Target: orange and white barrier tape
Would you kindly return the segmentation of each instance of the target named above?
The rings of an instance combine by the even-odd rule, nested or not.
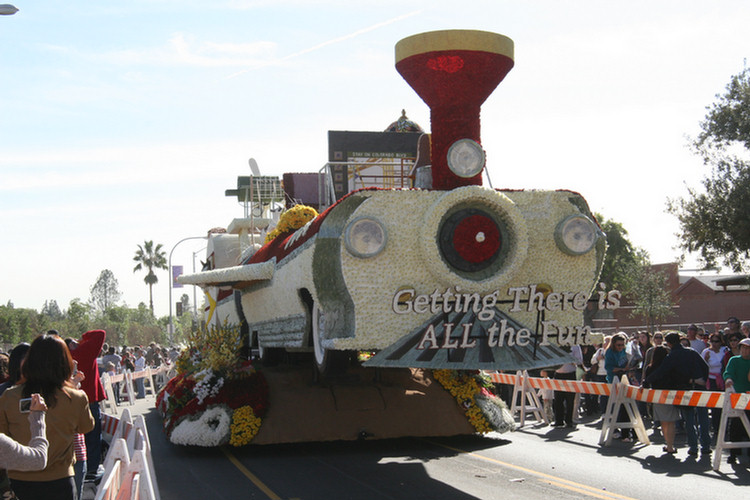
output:
[[[610,396],[610,384],[596,382],[572,380],[564,380],[544,378],[539,378],[529,377],[529,382],[532,387],[538,389],[545,389],[588,394],[603,395]]]
[[[709,391],[686,391],[674,390],[646,389],[630,385],[625,385],[625,393],[628,398],[649,403],[667,404],[671,405],[714,408],[723,408],[725,392]],[[527,377],[526,379],[532,388],[611,396],[611,383],[564,380],[535,377]],[[731,408],[741,410],[750,410],[750,393],[741,393],[737,394],[730,394]],[[496,383],[516,385],[520,382],[519,375],[514,375],[502,373],[489,373],[490,379]]]
[[[728,394],[730,399],[731,408],[738,410],[750,410],[750,393],[729,393],[710,391],[691,391],[669,390],[645,389],[628,385],[625,388],[625,394],[629,398],[644,402],[682,406],[716,408],[722,408],[724,405],[724,398]]]
[[[492,382],[511,385],[515,385],[519,382],[518,375],[499,372],[491,372],[487,374],[491,377]]]

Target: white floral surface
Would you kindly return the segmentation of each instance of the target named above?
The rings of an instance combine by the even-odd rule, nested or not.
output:
[[[395,314],[392,310],[392,296],[401,289],[414,289],[417,294],[429,294],[436,290],[445,291],[448,286],[460,285],[461,292],[486,294],[499,289],[499,300],[510,299],[507,288],[545,283],[556,292],[590,292],[598,279],[596,251],[592,250],[583,256],[569,256],[558,249],[554,239],[555,226],[566,217],[581,211],[568,201],[572,193],[564,191],[513,191],[501,193],[483,187],[474,186],[449,192],[431,191],[377,191],[351,215],[351,219],[369,215],[387,224],[388,244],[384,251],[371,259],[360,259],[349,254],[342,245],[341,260],[348,290],[355,303],[356,339],[334,339],[334,345],[340,349],[384,349],[429,319],[433,314]],[[516,233],[516,247],[508,260],[508,266],[492,279],[476,282],[459,277],[443,263],[435,245],[431,253],[425,239],[437,231],[438,210],[431,210],[432,206],[440,207],[465,198],[475,198],[491,206],[501,206],[508,213],[505,221]],[[546,319],[557,321],[560,326],[581,326],[583,320],[581,311],[546,312]],[[534,327],[537,313],[519,312],[511,315],[524,324]],[[440,199],[448,200],[444,205]]]
[[[170,439],[174,444],[202,446],[205,447],[214,447],[228,442],[230,436],[231,416],[230,412],[227,408],[220,406],[214,406],[201,413],[198,419],[194,420],[186,418],[173,429]]]
[[[362,258],[351,255],[342,243],[339,255],[331,255],[331,265],[341,265],[346,288],[338,291],[342,297],[349,293],[355,305],[354,317],[356,336],[352,338],[339,338],[324,342],[325,347],[341,349],[383,349],[425,323],[433,313],[395,314],[392,309],[393,296],[401,290],[413,289],[416,294],[429,294],[458,286],[461,292],[485,295],[498,291],[499,300],[509,300],[508,288],[542,285],[554,292],[590,293],[597,280],[597,251],[593,249],[583,256],[571,256],[558,249],[554,236],[556,225],[567,216],[582,213],[577,205],[569,200],[576,194],[566,191],[514,191],[500,192],[480,186],[469,186],[451,191],[403,190],[366,191],[356,194],[368,198],[349,215],[349,221],[362,217],[372,217],[382,222],[388,234],[386,249],[372,258]],[[435,239],[441,219],[451,206],[468,201],[500,216],[513,235],[512,246],[502,268],[494,276],[475,282],[452,272],[442,259]],[[308,245],[276,267],[272,278],[263,285],[243,293],[242,302],[245,315],[251,325],[285,317],[309,314],[297,291],[302,288],[307,288],[317,303],[319,291],[315,289],[312,273],[313,245]],[[544,319],[555,322],[561,327],[580,327],[583,323],[582,311],[569,308],[563,311],[547,311]],[[524,310],[509,314],[515,319],[530,328],[536,325],[537,313]],[[498,305],[505,313],[511,305]]]

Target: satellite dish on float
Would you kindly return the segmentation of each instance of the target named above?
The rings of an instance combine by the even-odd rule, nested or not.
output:
[[[257,176],[261,176],[257,162],[254,158],[250,158],[248,161],[252,175]]]

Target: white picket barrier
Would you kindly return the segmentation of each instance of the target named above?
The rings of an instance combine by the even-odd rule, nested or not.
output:
[[[149,367],[144,369],[127,374],[131,381],[135,381],[140,379],[144,379],[144,382],[148,380],[149,384],[147,385],[144,383],[144,396],[150,392],[155,397],[156,393],[153,379]]]
[[[145,419],[140,415],[132,422],[129,411],[126,407],[120,419],[104,414],[102,418],[103,439],[110,438],[110,448],[104,460],[104,467],[105,471],[96,494],[96,500],[142,499],[147,500],[161,500],[158,488]]]
[[[123,377],[120,388],[120,405],[124,399],[127,399],[127,403],[131,406],[135,405],[136,393],[133,386],[133,382],[130,371],[126,370],[121,374],[118,374]]]
[[[745,429],[745,431],[750,437],[750,423],[745,410],[736,408],[748,407],[749,393],[738,394],[734,393],[732,388],[728,388],[725,394],[722,410],[722,415],[720,424],[712,467],[714,471],[718,471],[720,466],[722,451],[725,449],[750,448],[750,441],[730,442],[725,439],[729,418],[739,418]],[[746,400],[743,406],[741,399]],[[736,402],[732,400],[735,398]]]
[[[623,375],[620,382],[616,377],[611,386],[610,395],[605,413],[603,417],[603,423],[599,444],[610,446],[614,438],[614,433],[616,429],[628,429],[632,428],[636,433],[638,441],[647,445],[651,444],[646,432],[640,412],[637,407],[636,400],[632,399],[627,396],[626,390],[629,384],[626,376]],[[628,416],[628,422],[617,422],[618,416],[622,407],[624,407]]]
[[[519,370],[514,377],[514,389],[511,408],[511,413],[515,416],[516,412],[520,412],[520,428],[525,425],[526,414],[530,413],[535,416],[537,422],[549,423],[543,404],[540,400],[536,390],[531,387],[528,374],[525,370],[522,374]]]

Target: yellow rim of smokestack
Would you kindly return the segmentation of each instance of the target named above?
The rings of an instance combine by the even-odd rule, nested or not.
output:
[[[396,62],[415,55],[430,52],[452,50],[463,50],[480,51],[499,54],[514,60],[514,43],[510,38],[496,33],[474,30],[442,30],[423,33],[411,36],[401,40],[395,45]]]

